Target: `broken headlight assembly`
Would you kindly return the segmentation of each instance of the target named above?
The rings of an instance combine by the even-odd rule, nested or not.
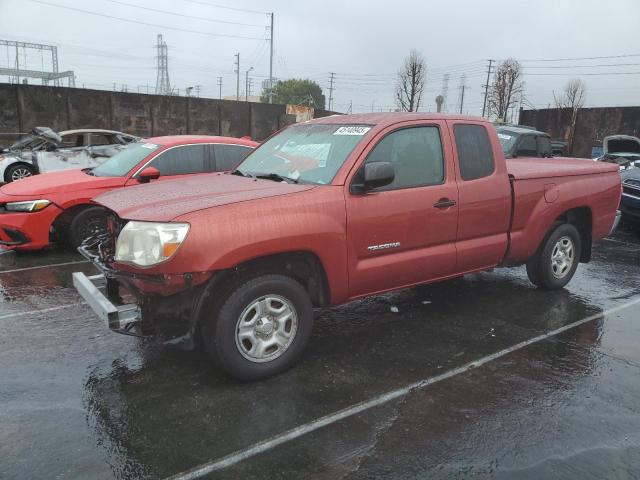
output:
[[[7,212],[35,212],[40,211],[47,207],[51,202],[45,199],[38,199],[40,200],[25,201],[5,203],[4,207]]]
[[[129,221],[121,231],[116,242],[115,261],[145,267],[150,267],[170,259],[176,252],[186,237],[189,230],[189,223],[165,223]]]

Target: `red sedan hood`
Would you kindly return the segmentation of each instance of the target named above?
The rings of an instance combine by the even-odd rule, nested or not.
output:
[[[117,213],[120,218],[131,220],[154,221],[170,221],[180,216],[200,210],[222,205],[293,193],[312,189],[313,185],[298,185],[266,180],[260,180],[220,173],[191,176],[178,180],[157,181],[147,185],[140,185],[120,191],[109,192],[98,196],[94,200]]]
[[[4,185],[0,190],[1,194],[20,196],[38,196],[50,194],[67,193],[82,190],[96,189],[111,186],[117,186],[122,185],[126,180],[122,177],[95,177],[87,174],[80,170],[75,169],[41,174],[26,178]]]

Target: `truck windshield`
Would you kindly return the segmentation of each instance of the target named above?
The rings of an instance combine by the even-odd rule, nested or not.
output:
[[[270,139],[253,152],[238,166],[237,171],[245,175],[283,177],[300,183],[329,184],[348,156],[371,128],[371,125],[305,124],[290,127]]]
[[[123,177],[139,164],[143,160],[152,153],[156,151],[160,146],[155,144],[147,143],[132,143],[97,167],[90,171],[92,175],[103,177]]]
[[[499,140],[501,144],[502,149],[505,155],[510,154],[519,136],[516,133],[508,131],[509,130],[498,129],[497,132]]]

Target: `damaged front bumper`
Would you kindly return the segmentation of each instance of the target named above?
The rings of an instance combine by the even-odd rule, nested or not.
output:
[[[117,333],[141,337],[155,337],[166,343],[177,344],[186,349],[194,348],[193,338],[199,301],[205,288],[204,277],[190,273],[170,275],[126,272],[112,268],[109,261],[104,260],[108,258],[109,240],[94,237],[86,240],[77,250],[102,272],[98,275],[88,276],[81,272],[73,272],[73,284],[77,291],[109,329]],[[195,283],[195,278],[201,282]]]
[[[88,276],[81,272],[73,272],[73,285],[81,296],[96,314],[110,329],[119,333],[132,334],[132,328],[142,321],[142,313],[140,307],[134,303],[130,304],[118,305],[111,302],[105,294],[107,287],[107,277],[103,274]]]

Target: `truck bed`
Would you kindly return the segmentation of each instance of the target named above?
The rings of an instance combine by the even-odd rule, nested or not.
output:
[[[526,158],[511,159],[506,159],[507,171],[514,179],[519,180],[541,178],[549,178],[599,174],[609,172],[618,172],[618,166],[602,162],[596,162],[589,159],[581,159],[558,157],[550,158],[546,159],[542,158]]]

